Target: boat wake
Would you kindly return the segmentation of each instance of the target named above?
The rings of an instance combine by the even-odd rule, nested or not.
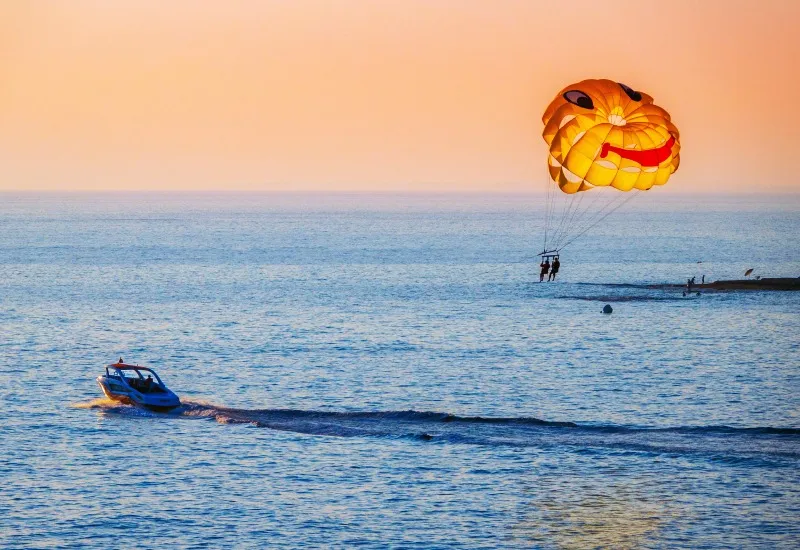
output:
[[[171,416],[181,416],[184,412],[181,407],[165,412],[158,412],[137,406],[119,402],[106,397],[102,397],[83,402],[73,403],[70,407],[80,409],[97,410],[104,413],[116,414],[130,416],[148,417],[161,418]]]
[[[100,410],[105,413],[157,418],[189,418],[213,420],[222,424],[246,425],[279,431],[330,437],[362,437],[415,440],[434,443],[543,448],[572,447],[583,453],[609,449],[621,453],[645,453],[673,455],[701,454],[718,461],[766,461],[774,465],[800,466],[800,429],[784,427],[685,426],[656,428],[550,421],[529,417],[502,417],[460,416],[441,412],[403,411],[340,412],[285,409],[244,409],[228,408],[197,400],[187,400],[178,408],[167,413],[159,413],[103,399],[75,405],[80,408]]]
[[[83,409],[100,409],[111,408],[120,404],[110,399],[105,397],[100,398],[95,399],[85,402],[81,402],[72,404],[72,408]]]
[[[699,298],[702,294],[698,287],[687,293],[685,285],[657,284],[624,284],[602,283],[575,283],[567,285],[562,285],[559,289],[559,294],[553,297],[558,299],[609,302],[667,302],[682,301]]]
[[[693,294],[687,297],[680,294],[674,295],[613,295],[575,296],[565,295],[556,297],[560,299],[589,301],[610,302],[651,302],[684,301],[688,298],[694,298],[697,294]]]

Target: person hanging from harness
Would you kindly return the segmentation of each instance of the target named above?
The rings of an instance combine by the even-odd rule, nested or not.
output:
[[[540,276],[540,282],[543,282],[546,275],[548,275],[551,266],[550,265],[549,260],[546,256],[543,261],[540,265],[541,269]]]
[[[560,263],[559,258],[560,257],[556,256],[553,261],[550,271],[550,275],[549,276],[548,281],[554,281],[558,272],[560,267]]]

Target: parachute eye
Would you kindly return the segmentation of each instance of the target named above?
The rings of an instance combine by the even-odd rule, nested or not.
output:
[[[623,90],[629,98],[635,101],[641,101],[642,97],[641,92],[635,91],[631,88],[622,83],[618,83]]]
[[[571,90],[564,93],[563,96],[568,102],[586,109],[594,109],[593,101],[588,95],[583,92],[579,90]]]

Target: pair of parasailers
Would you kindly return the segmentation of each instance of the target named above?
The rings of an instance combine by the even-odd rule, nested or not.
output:
[[[560,266],[560,262],[558,257],[555,257],[551,266],[548,258],[545,258],[543,262],[540,265],[541,269],[540,276],[540,282],[544,282],[544,277],[549,274],[548,281],[554,281],[557,273],[558,273]]]

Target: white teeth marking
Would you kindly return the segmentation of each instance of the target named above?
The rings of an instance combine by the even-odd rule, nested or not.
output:
[[[586,132],[585,131],[581,131],[583,132],[578,133],[573,140],[572,143],[573,146],[584,136]]]
[[[584,179],[570,171],[566,167],[562,167],[562,172],[565,177],[569,183],[578,183]]]
[[[617,167],[614,163],[608,160],[598,160],[594,163],[601,167],[611,169],[616,169]]]
[[[648,167],[643,169],[643,172],[648,173],[655,173],[658,169],[658,167]]]
[[[641,172],[641,168],[634,166],[627,166],[629,167],[622,168],[621,171],[626,172],[633,173],[637,173]]]
[[[561,121],[559,125],[559,129],[563,128],[565,125],[575,118],[575,115],[566,115]]]
[[[548,159],[549,164],[554,167],[561,167],[561,163],[556,160],[554,156],[550,155]]]
[[[620,115],[616,114],[612,114],[608,116],[608,122],[615,126],[625,126],[627,123],[626,119]]]

